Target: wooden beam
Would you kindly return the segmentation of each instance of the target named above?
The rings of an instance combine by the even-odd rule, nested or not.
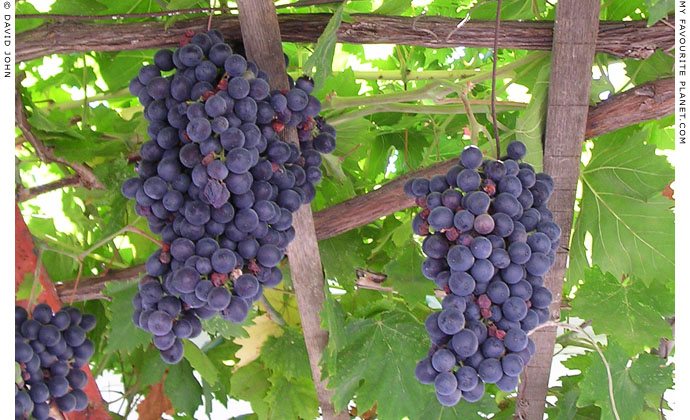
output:
[[[569,243],[577,183],[581,161],[582,149],[586,133],[593,63],[599,24],[600,0],[560,0],[556,7],[556,23],[554,37],[545,134],[544,171],[553,177],[556,186],[548,206],[554,215],[554,221],[561,227],[563,234],[561,243],[565,245]],[[536,346],[536,352],[522,374],[516,402],[515,419],[543,419],[556,335],[556,327],[538,329],[532,336]],[[545,284],[554,296],[550,307],[552,320],[559,320],[564,277],[568,253],[562,246],[557,252],[555,265],[545,277]]]
[[[55,21],[21,33],[16,36],[16,58],[18,62],[39,58],[46,55],[96,51],[114,51],[178,47],[186,31],[202,32],[206,29],[208,17],[196,17],[177,21],[167,28],[164,21],[93,23],[74,21]],[[426,16],[415,18],[411,17],[351,14],[352,21],[342,22],[337,34],[338,42],[358,44],[388,43],[421,46],[435,48],[464,46],[468,47],[493,48],[494,21],[471,20],[458,29],[459,19]],[[646,58],[659,48],[666,49],[673,48],[675,41],[675,30],[661,21],[649,28],[646,20],[623,22],[602,22],[595,51],[623,58]],[[550,50],[552,45],[553,21],[502,21],[498,44],[499,48],[534,50]],[[280,14],[278,20],[283,42],[314,43],[329,21],[331,14]],[[213,22],[214,28],[221,30],[228,40],[241,42],[240,22],[235,15],[214,15]]]
[[[345,420],[351,418],[346,410],[336,414],[331,398],[333,391],[327,389],[327,378],[323,377],[320,364],[322,354],[328,344],[328,331],[322,329],[319,314],[323,308],[325,294],[323,272],[311,209],[310,205],[303,205],[293,215],[294,239],[287,249],[292,280],[298,304],[298,308],[313,379],[324,420]],[[277,14],[273,2],[269,0],[238,0],[240,26],[247,58],[253,61],[269,75],[271,88],[281,90],[289,88],[287,78]],[[299,146],[296,128],[286,126],[284,139]]]

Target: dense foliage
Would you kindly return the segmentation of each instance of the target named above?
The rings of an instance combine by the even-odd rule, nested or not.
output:
[[[142,106],[126,87],[142,65],[153,63],[154,49],[53,55],[18,64],[17,73],[31,131],[60,158],[88,165],[105,189],[71,186],[39,195],[18,203],[48,273],[68,304],[74,282],[80,280],[76,295],[89,297],[72,305],[97,317],[96,327],[87,334],[96,349],[89,365],[99,384],[119,382],[121,394],[102,391],[114,418],[124,418],[137,409],[141,419],[159,418],[164,411],[174,418],[201,418],[241,399],[251,404],[251,419],[312,419],[318,416],[318,405],[288,266],[281,267],[285,276],[279,287],[264,291],[271,308],[256,302],[243,325],[235,325],[216,317],[202,322],[204,334],[184,344],[184,357],[178,365],[167,366],[150,343],[150,335],[132,325],[132,298],[138,290],[136,274],[107,283],[99,298],[83,287],[143,264],[158,247],[144,218],[137,216],[133,203],[120,195],[120,184],[133,175],[139,147],[149,139]],[[585,142],[570,243],[569,262],[562,298],[561,321],[584,328],[595,339],[610,367],[617,410],[621,419],[653,420],[670,409],[663,396],[673,385],[673,364],[668,358],[673,338],[674,300],[674,215],[670,184],[674,180],[672,116],[620,129]],[[383,2],[351,1],[337,9],[327,6],[279,9],[279,13],[336,12],[318,45],[283,43],[293,77],[312,72],[323,111],[338,131],[337,150],[324,157],[324,175],[311,208],[316,212],[374,190],[404,174],[456,157],[464,146],[474,143],[487,155],[493,156],[492,127],[489,109],[492,55],[485,49],[335,44],[334,30],[354,12],[409,16],[426,15],[465,18],[470,1],[392,1]],[[318,243],[328,285],[321,322],[331,335],[322,362],[337,411],[348,407],[363,418],[395,419],[464,418],[511,418],[516,396],[489,384],[481,401],[445,408],[438,404],[432,387],[421,385],[414,377],[415,362],[426,355],[430,343],[422,321],[441,306],[433,283],[419,273],[424,256],[410,228],[415,211],[409,208]],[[498,126],[503,147],[513,140],[522,140],[530,151],[524,161],[541,171],[550,57],[548,51],[498,50]],[[561,379],[549,388],[548,418],[613,419],[605,365],[586,334],[559,328],[552,374]],[[592,106],[620,92],[672,73],[673,57],[658,50],[647,59],[620,59],[597,53],[591,89]],[[145,1],[56,0],[48,9],[44,2],[18,1],[17,13],[47,12],[73,14],[145,13],[209,5],[195,0]],[[43,161],[17,128],[16,153],[18,191],[74,176],[67,164]],[[601,20],[647,20],[652,24],[672,11],[672,2],[641,0],[602,2]],[[505,0],[501,20],[553,20],[555,7],[543,0]],[[486,2],[472,10],[472,20],[495,18],[495,2]],[[18,287],[17,299],[28,299],[34,282],[30,273]],[[29,31],[45,22],[41,19],[17,19],[17,32]],[[190,16],[127,19],[132,21],[162,20],[171,25]],[[377,285],[365,279],[377,272],[386,274],[386,281]]]

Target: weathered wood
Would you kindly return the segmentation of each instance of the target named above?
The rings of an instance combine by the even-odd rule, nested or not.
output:
[[[414,206],[414,201],[405,196],[402,189],[405,181],[412,177],[429,177],[446,172],[458,159],[449,159],[435,165],[405,174],[385,184],[381,188],[352,198],[313,214],[317,240],[326,239],[370,223],[389,214]],[[637,123],[670,115],[674,112],[674,77],[643,84],[625,92],[614,95],[589,110],[585,138],[589,139]],[[120,270],[111,270],[107,275],[85,278],[80,281],[75,297],[75,301],[104,298],[101,292],[108,281],[125,281],[136,277],[145,270],[143,264]],[[70,300],[73,285],[68,283],[57,286],[59,298],[65,303]],[[554,211],[569,211],[566,202],[565,210],[561,210],[561,203],[551,202]]]
[[[671,77],[643,84],[625,92],[612,96],[595,107],[591,107],[587,119],[587,127],[586,138],[592,138],[615,130],[619,128],[631,125],[631,121],[641,122],[661,118],[673,114],[675,94],[674,89],[675,79]]]
[[[599,25],[600,0],[560,0],[557,5],[545,135],[544,171],[552,176],[556,187],[549,203],[554,212],[554,221],[562,228],[563,236],[560,242],[565,245],[569,243],[575,197],[583,144],[586,134],[593,61]],[[536,352],[522,374],[516,404],[515,419],[543,419],[556,335],[556,327],[536,330],[532,337],[536,345]],[[568,253],[562,246],[556,253],[555,265],[545,277],[545,284],[554,296],[550,307],[552,320],[559,320],[564,276]]]
[[[205,16],[177,21],[166,29],[163,21],[96,23],[69,21],[59,21],[48,23],[16,35],[16,53],[18,62],[34,59],[47,55],[95,51],[114,51],[161,48],[178,46],[186,31],[202,32],[206,29],[208,20]],[[339,42],[358,44],[387,43],[422,46],[434,48],[463,46],[470,47],[488,48],[493,46],[494,30],[492,21],[471,20],[456,30],[459,19],[425,16],[420,18],[358,14],[353,14],[350,21],[342,22],[337,34]],[[675,40],[675,33],[673,28],[661,22],[647,28],[646,21],[601,22],[595,51],[625,58],[646,58],[656,50],[673,48]],[[552,46],[553,21],[502,21],[498,39],[498,48],[537,50],[550,50]],[[280,14],[278,18],[283,42],[316,42],[330,18],[331,14]],[[221,30],[228,40],[241,41],[240,23],[236,15],[218,15],[213,18],[214,28]]]
[[[293,215],[294,239],[287,249],[291,275],[297,300],[299,312],[313,379],[324,420],[345,420],[350,418],[346,410],[336,414],[331,398],[334,391],[327,389],[327,378],[322,376],[320,361],[328,342],[328,331],[321,329],[320,315],[325,297],[323,272],[311,209],[309,205],[303,205]],[[280,30],[274,3],[269,0],[238,0],[240,26],[247,58],[253,61],[269,75],[271,88],[281,90],[289,88],[282,48]],[[287,140],[299,146],[296,129],[292,127],[285,132]]]

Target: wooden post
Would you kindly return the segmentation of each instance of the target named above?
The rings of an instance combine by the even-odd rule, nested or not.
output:
[[[554,220],[562,229],[561,247],[557,251],[555,265],[545,277],[545,286],[552,292],[553,300],[550,308],[553,321],[559,319],[564,276],[568,254],[567,250],[572,225],[574,204],[588,114],[592,68],[599,25],[600,0],[562,0],[557,3],[546,125],[546,139],[544,155],[544,171],[554,177],[555,187],[549,206],[554,215]],[[556,336],[556,327],[538,329],[532,336],[536,346],[536,352],[522,375],[516,405],[515,418],[534,420],[543,418]]]
[[[322,267],[311,209],[309,205],[303,205],[293,216],[293,224],[296,234],[294,240],[288,247],[291,276],[297,298],[299,311],[312,374],[324,420],[343,420],[351,418],[346,411],[335,413],[334,406],[330,401],[332,390],[327,390],[327,380],[322,378],[320,364],[321,356],[328,343],[328,332],[321,329],[319,313],[322,309],[325,297]],[[288,88],[280,31],[275,6],[271,0],[238,0],[240,26],[247,57],[269,75],[271,88],[280,90]],[[286,127],[284,131],[284,140],[299,145],[296,129]]]

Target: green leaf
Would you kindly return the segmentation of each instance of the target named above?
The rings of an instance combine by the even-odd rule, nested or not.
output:
[[[675,8],[675,0],[645,0],[645,4],[648,6],[649,10],[648,25],[652,25],[654,24],[663,18],[667,17]]]
[[[304,338],[300,331],[290,327],[284,327],[284,333],[280,337],[270,336],[263,345],[261,351],[261,360],[275,372],[279,373],[288,380],[299,378],[311,381],[311,370],[305,343]]]
[[[167,7],[168,10],[175,10],[188,9],[194,6],[199,6],[202,2],[199,0],[169,0]],[[208,3],[204,3],[204,7],[208,7]]]
[[[268,373],[259,362],[255,361],[233,372],[230,381],[231,385],[230,390],[230,395],[235,398],[244,400],[250,403],[254,412],[258,415],[259,419],[267,419],[270,407],[264,400],[271,387],[271,384],[268,379]]]
[[[384,2],[379,8],[374,11],[374,13],[382,15],[398,15],[408,10],[411,6],[412,0],[389,0]]]
[[[613,393],[616,406],[620,419],[632,419],[644,409],[644,396],[649,393],[660,394],[664,390],[672,386],[673,366],[663,366],[664,360],[652,355],[644,354],[628,366],[630,362],[622,347],[612,340],[604,353],[610,368],[613,387]],[[608,378],[605,366],[597,352],[590,352],[589,356],[592,360],[592,366],[584,372],[584,376],[580,384],[581,394],[578,400],[578,406],[584,406],[594,404],[602,409],[601,420],[614,420],[614,416],[609,394]]]
[[[325,298],[322,311],[320,313],[321,323],[321,327],[329,332],[329,343],[326,350],[333,355],[335,360],[339,348],[342,348],[345,344],[347,339],[345,335],[346,321],[347,315],[338,301],[333,296],[330,292],[329,288],[325,285]],[[325,357],[321,361],[327,361],[330,359]]]
[[[416,361],[425,355],[428,347],[428,339],[423,325],[408,313],[399,311],[390,311],[378,314],[375,318],[353,320],[347,323],[342,347],[334,348],[334,340],[329,340],[329,357],[337,356],[329,377],[329,387],[335,390],[332,400],[337,410],[344,409],[353,397],[361,411],[369,409],[376,403],[378,416],[382,419],[401,418],[407,416],[411,418],[420,418],[419,413],[425,407],[426,389],[414,378],[414,368]]]
[[[319,250],[322,261],[324,272],[328,279],[337,281],[343,287],[349,291],[353,290],[356,277],[355,271],[355,267],[361,267],[365,265],[365,261],[360,251],[363,246],[362,238],[357,235],[356,231],[351,231],[325,240],[319,241]]]
[[[51,13],[62,14],[94,15],[108,8],[105,5],[95,0],[56,0],[51,7]]]
[[[134,308],[132,304],[132,298],[138,291],[138,280],[122,283],[111,282],[106,284],[104,294],[112,298],[109,314],[110,322],[110,330],[108,334],[108,342],[106,352],[113,352],[118,351],[129,354],[138,347],[143,345],[147,345],[152,341],[152,336],[148,333],[134,326],[131,319],[134,312]]]
[[[269,419],[313,419],[319,416],[319,403],[313,381],[309,378],[299,378],[290,380],[284,376],[279,374],[274,374],[269,379],[271,386],[265,398],[269,408],[268,415]]]
[[[592,264],[599,266],[603,272],[609,272],[616,277],[630,275],[642,279],[647,285],[656,280],[664,281],[674,277],[674,213],[669,209],[674,203],[659,195],[674,178],[674,171],[665,157],[656,155],[653,146],[644,143],[645,132],[641,131],[628,138],[595,143],[591,159],[580,175],[583,186],[583,195],[571,245],[571,258],[567,276],[570,282],[582,280],[585,267],[589,266],[583,246],[586,232],[592,235]]]
[[[145,50],[143,51],[132,51],[110,52],[97,53],[96,57],[103,79],[108,86],[110,91],[116,91],[127,87],[131,79],[137,75],[143,61],[147,61],[152,62],[153,51]]]
[[[426,294],[433,294],[434,282],[427,279],[421,274],[421,266],[425,258],[421,253],[418,245],[410,238],[408,243],[399,248],[400,252],[393,256],[388,264],[384,266],[383,270],[388,276],[387,285],[391,286],[395,290],[412,306],[425,303]],[[411,229],[407,225],[406,229]]]
[[[647,82],[656,80],[663,76],[673,76],[673,69],[674,59],[660,49],[644,60],[628,59],[623,60],[626,66],[626,72],[628,76],[635,85],[639,85]]]
[[[411,240],[413,234],[410,223],[401,223],[398,227],[394,229],[391,235],[391,239],[396,247],[401,248]]]
[[[170,399],[176,411],[185,413],[189,415],[193,415],[201,403],[202,388],[194,376],[192,368],[185,359],[180,362],[170,366],[164,385],[164,392]]]
[[[632,278],[622,283],[610,273],[604,274],[596,267],[585,271],[585,280],[578,290],[575,298],[571,302],[571,315],[586,319],[592,319],[592,325],[597,333],[604,333],[615,339],[626,350],[627,354],[632,356],[643,350],[645,346],[656,347],[661,337],[673,337],[670,325],[664,320],[662,315],[649,298],[652,293],[639,279]],[[674,296],[665,296],[672,301]]]
[[[203,330],[212,335],[219,335],[227,339],[231,340],[238,337],[247,338],[248,336],[247,331],[243,328],[246,326],[253,325],[253,322],[248,318],[240,324],[229,322],[222,319],[218,314],[212,318],[204,320],[201,320]]]
[[[161,359],[159,352],[153,351],[146,349],[138,348],[133,353],[131,359],[134,366],[138,374],[138,383],[141,388],[160,382],[166,369],[170,366]]]
[[[184,358],[188,360],[192,367],[211,385],[213,385],[217,382],[219,373],[213,363],[204,352],[203,352],[192,342],[188,340],[183,340],[184,352]]]
[[[527,146],[527,154],[524,160],[534,166],[536,172],[541,172],[543,163],[543,155],[542,136],[545,130],[546,112],[550,74],[550,63],[542,66],[533,85],[530,89],[531,95],[531,100],[522,114],[517,118],[515,132],[516,130],[516,140],[522,141]]]
[[[325,80],[331,73],[335,47],[337,40],[337,32],[342,20],[344,7],[347,2],[345,1],[338,7],[318,40],[313,52],[306,62],[303,67],[303,71],[314,79],[315,90],[320,90],[323,85]]]
[[[45,21],[42,19],[16,19],[15,21],[17,34],[32,29],[41,25]],[[17,14],[37,14],[39,13],[31,3],[25,2],[17,2],[15,12]]]

